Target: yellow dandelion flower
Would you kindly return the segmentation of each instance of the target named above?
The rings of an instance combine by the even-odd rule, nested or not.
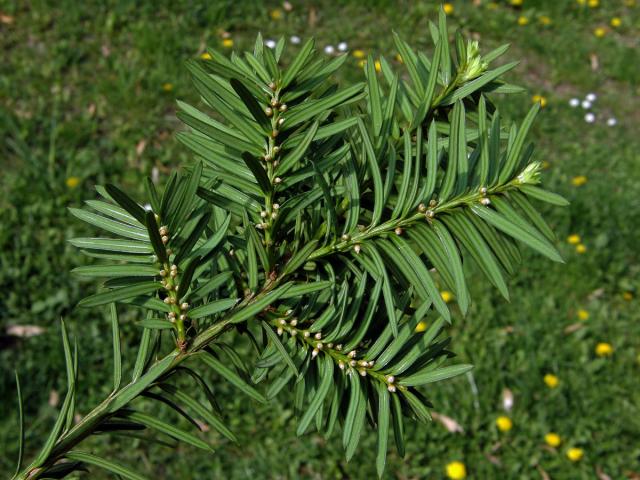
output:
[[[211,60],[212,58],[211,54],[207,52],[205,52],[201,54],[200,57],[202,60]]]
[[[544,383],[550,388],[556,388],[559,384],[559,380],[557,376],[553,374],[547,373],[543,378]]]
[[[447,303],[451,302],[454,298],[454,294],[448,291],[442,291],[441,294],[441,298]]]
[[[597,356],[602,357],[607,357],[612,355],[614,350],[611,344],[605,342],[601,342],[596,345],[595,352]]]
[[[466,478],[467,473],[465,464],[459,461],[455,461],[446,465],[446,473],[448,477],[452,480],[462,480]]]
[[[633,300],[633,295],[632,293],[627,291],[628,292],[623,292],[622,296],[625,301],[629,301]]]
[[[580,5],[584,5],[586,4],[586,0],[577,0],[577,3]]]
[[[557,434],[553,432],[552,432],[545,434],[544,439],[547,445],[554,448],[558,447],[561,443],[561,437]]]
[[[579,187],[584,185],[587,183],[588,179],[585,175],[580,175],[578,176],[573,177],[571,181],[574,186]]]
[[[445,3],[444,5],[443,3],[443,8],[444,12],[448,15],[451,15],[454,11],[454,6],[450,3]]]
[[[280,20],[283,16],[283,14],[282,10],[278,9],[273,9],[275,10],[270,11],[270,17],[274,20]]]
[[[362,68],[364,68],[366,64],[366,60],[359,60],[358,62],[358,66]]]
[[[511,0],[511,5],[516,6],[521,6],[523,4],[523,0]]]
[[[543,15],[539,17],[539,22],[543,25],[549,25],[552,23],[552,19],[549,16]]]
[[[381,62],[378,60],[377,59],[374,63],[374,66],[377,73],[381,72]]]
[[[226,38],[222,40],[222,46],[226,48],[230,48],[233,47],[234,44],[233,39],[229,38]]]
[[[569,448],[566,453],[566,455],[569,460],[573,462],[577,462],[581,460],[584,454],[584,453],[583,449],[574,447],[573,448]]]
[[[66,186],[70,189],[74,189],[78,186],[80,182],[80,178],[79,178],[75,176],[72,176],[67,178],[65,182]]]
[[[544,96],[536,94],[532,98],[532,102],[535,103],[539,103],[542,109],[543,108],[547,105],[547,100]]]
[[[352,54],[355,58],[362,59],[364,58],[366,54],[365,53],[364,51],[360,49],[357,49],[353,51]]]
[[[507,432],[511,430],[513,426],[512,420],[509,417],[505,416],[499,416],[496,420],[496,425],[498,429],[502,432]]]
[[[620,18],[619,17],[615,17],[611,19],[610,24],[612,27],[616,28],[621,26],[622,22]]]
[[[523,26],[527,25],[529,22],[529,21],[528,17],[524,16],[520,16],[517,20],[518,25]]]
[[[577,312],[577,318],[578,316],[579,320],[584,321],[588,320],[590,315],[588,311],[584,309],[579,309]]]
[[[606,34],[606,29],[603,27],[596,27],[593,32],[596,37],[599,38],[603,38]]]
[[[172,83],[165,83],[162,85],[162,89],[166,92],[169,92],[173,90],[174,87]]]
[[[573,234],[567,237],[567,241],[569,244],[576,245],[580,243],[581,242],[581,238],[580,235],[576,234]]]
[[[582,254],[586,253],[587,249],[587,247],[583,244],[581,243],[576,246],[576,249],[575,249],[578,254]]]
[[[421,321],[416,325],[415,330],[416,333],[424,332],[427,328],[427,323],[423,321]]]
[[[588,6],[591,8],[595,8],[599,7],[599,0],[588,0]]]

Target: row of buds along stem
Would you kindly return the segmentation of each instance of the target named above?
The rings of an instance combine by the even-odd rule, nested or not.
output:
[[[358,351],[354,349],[345,352],[342,344],[335,344],[331,342],[323,342],[323,337],[322,332],[311,332],[305,329],[298,329],[298,319],[294,317],[292,318],[280,318],[273,321],[277,329],[277,333],[280,337],[286,333],[292,337],[297,339],[307,348],[311,348],[311,355],[313,359],[317,358],[321,352],[330,356],[333,360],[337,362],[338,368],[347,375],[351,375],[355,372],[363,377],[370,375],[377,380],[383,382],[386,386],[389,392],[394,393],[398,389],[394,375],[387,375],[374,371],[375,361],[363,359],[358,359]]]
[[[288,321],[285,318],[277,319],[277,334],[281,336],[286,332],[291,336],[295,338],[299,338],[301,342],[311,348],[311,355],[314,359],[323,351],[328,354],[337,361],[339,368],[344,371],[349,375],[355,370],[362,376],[366,376],[368,371],[375,366],[375,362],[372,360],[357,359],[357,352],[355,349],[348,352],[343,352],[343,345],[330,342],[326,343],[322,341],[322,332],[313,332],[297,329],[298,321],[296,317]]]
[[[172,309],[167,314],[167,319],[176,326],[178,334],[178,342],[181,347],[184,347],[185,337],[185,331],[184,324],[188,317],[188,310],[190,306],[187,302],[179,303],[179,293],[180,287],[178,266],[174,264],[169,265],[165,264],[163,269],[161,269],[159,273],[162,278],[161,283],[166,293],[164,301]],[[163,244],[167,245],[170,240],[170,233],[167,226],[161,226],[159,229]],[[167,249],[167,257],[171,255],[171,250]]]
[[[282,178],[275,175],[275,170],[279,164],[279,157],[281,154],[281,146],[276,144],[276,140],[285,121],[283,114],[289,109],[286,104],[281,102],[279,98],[279,92],[276,83],[272,81],[268,85],[271,94],[268,104],[264,109],[265,114],[271,121],[272,132],[268,139],[267,145],[262,160],[266,163],[265,168],[268,176],[274,188],[278,185],[282,183]],[[273,221],[277,218],[279,206],[277,203],[272,204],[272,199],[271,195],[267,195],[265,199],[265,209],[260,212],[261,222],[256,224],[256,228],[262,230],[268,230],[271,226]],[[265,236],[265,244],[270,245],[270,237],[267,233]]]
[[[275,82],[271,82],[268,87],[272,93],[268,104],[264,110],[266,116],[271,119],[272,130],[268,147],[263,159],[267,163],[273,162],[273,166],[277,167],[279,162],[278,157],[281,147],[275,144],[275,140],[278,136],[285,120],[284,114],[288,108],[286,104],[280,102],[276,84]]]

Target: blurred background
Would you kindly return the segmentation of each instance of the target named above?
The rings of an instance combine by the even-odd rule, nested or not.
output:
[[[513,44],[503,61],[522,60],[508,80],[528,88],[528,94],[492,97],[507,118],[519,120],[536,100],[544,107],[533,129],[537,160],[544,162],[544,184],[572,201],[568,209],[541,205],[567,263],[559,266],[525,250],[520,273],[510,281],[511,303],[507,303],[485,281],[470,281],[473,305],[466,319],[457,314],[450,332],[459,360],[476,364],[474,372],[428,389],[437,414],[432,425],[407,425],[408,450],[404,460],[391,451],[385,478],[412,479],[456,477],[452,462],[463,462],[468,478],[569,479],[640,479],[640,134],[640,1],[630,0],[460,0],[445,4],[452,35],[456,27],[479,41],[483,53],[503,43]],[[65,386],[58,320],[63,316],[78,339],[81,367],[79,411],[86,412],[109,392],[111,333],[104,311],[72,308],[96,286],[70,276],[69,269],[87,262],[65,240],[94,233],[66,211],[95,196],[94,185],[113,181],[132,193],[142,192],[141,178],[150,174],[162,185],[171,170],[190,164],[190,156],[173,135],[183,127],[175,117],[175,99],[199,102],[184,67],[185,60],[202,56],[206,45],[225,53],[251,48],[258,32],[269,42],[285,36],[290,57],[312,34],[327,56],[349,51],[349,58],[337,81],[362,79],[362,56],[383,56],[401,68],[390,37],[393,29],[417,49],[431,51],[427,22],[436,18],[439,2],[423,1],[192,1],[0,1],[0,411],[0,472],[12,471],[18,445],[14,369],[20,372],[28,422],[27,445],[35,451],[51,426]],[[296,439],[291,399],[286,393],[269,405],[256,405],[222,384],[215,391],[242,446],[233,445],[213,431],[203,434],[217,451],[212,455],[184,446],[174,447],[106,436],[94,440],[85,449],[106,452],[156,478],[375,479],[375,437],[370,430],[350,464],[344,461],[340,441],[313,435]],[[122,309],[124,354],[132,355],[140,331],[133,324],[139,313]],[[109,478],[97,472],[79,478]]]

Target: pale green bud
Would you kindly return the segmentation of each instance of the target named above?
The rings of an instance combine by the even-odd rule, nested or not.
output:
[[[479,49],[478,42],[469,40],[467,44],[467,54],[466,59],[462,73],[461,80],[465,82],[472,80],[478,77],[488,69],[488,63],[482,60]]]
[[[524,184],[536,184],[540,183],[541,162],[536,161],[527,165],[525,169],[518,175],[517,179],[519,183]]]

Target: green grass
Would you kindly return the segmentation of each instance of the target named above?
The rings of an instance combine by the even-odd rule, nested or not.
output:
[[[405,460],[391,452],[386,478],[444,478],[444,466],[453,459],[465,462],[470,478],[541,478],[540,468],[555,479],[595,478],[599,469],[615,479],[640,475],[640,309],[637,302],[640,291],[640,144],[637,133],[640,85],[640,6],[612,0],[592,9],[572,1],[524,0],[522,8],[511,7],[508,2],[455,2],[450,24],[480,38],[483,52],[507,41],[513,45],[505,61],[523,59],[510,80],[530,88],[530,94],[496,99],[507,117],[520,119],[531,105],[531,95],[543,95],[548,102],[532,132],[537,142],[536,158],[549,163],[543,177],[547,186],[570,199],[570,208],[544,208],[568,263],[559,266],[525,251],[521,271],[510,283],[512,301],[508,304],[485,282],[471,281],[473,305],[466,319],[457,314],[451,329],[453,352],[477,366],[472,374],[430,388],[435,411],[456,419],[465,429],[463,434],[449,433],[439,424],[407,427],[410,440]],[[3,57],[0,67],[0,327],[19,324],[45,326],[45,334],[27,339],[1,338],[0,428],[0,471],[11,471],[17,444],[14,367],[21,375],[28,419],[27,444],[35,451],[56,414],[47,403],[51,390],[64,388],[63,364],[57,321],[63,315],[81,341],[80,411],[85,412],[108,392],[111,333],[103,311],[72,309],[94,286],[71,277],[68,270],[84,262],[65,240],[89,232],[65,210],[95,196],[92,186],[111,180],[134,192],[141,189],[140,179],[156,170],[161,184],[170,170],[189,163],[189,156],[172,135],[182,127],[174,116],[176,98],[198,101],[182,64],[209,46],[220,47],[222,31],[229,31],[237,49],[250,48],[259,30],[267,39],[283,35],[316,36],[320,46],[346,41],[350,47],[394,59],[390,31],[395,30],[416,47],[428,48],[427,19],[435,18],[436,2],[316,1],[313,8],[296,1],[293,11],[274,21],[268,12],[281,6],[275,2],[184,2],[108,2],[1,2],[0,47]],[[339,442],[315,436],[296,438],[291,398],[286,394],[267,406],[252,404],[221,382],[216,391],[243,446],[234,446],[212,432],[204,435],[217,449],[213,456],[182,446],[175,448],[103,437],[86,448],[106,451],[154,478],[375,478],[375,435],[368,434],[351,463],[345,463]],[[498,433],[494,420],[504,413],[501,397],[505,387],[514,393],[513,430]],[[568,99],[597,92],[595,125],[583,121],[584,110],[568,106]],[[137,333],[132,313],[123,316],[124,351],[131,353]],[[543,435],[552,430],[564,439],[557,451],[544,446]],[[615,349],[611,358],[597,358],[594,351],[597,342],[610,342]],[[579,255],[565,240],[569,234],[579,234],[588,251]],[[363,75],[354,57],[350,59],[343,78],[350,81]],[[569,446],[584,448],[584,459],[573,464],[564,455]],[[547,372],[559,376],[559,388],[549,390],[542,381]],[[586,175],[587,184],[576,188],[571,178]],[[587,321],[577,320],[578,308],[590,312]],[[592,33],[599,26],[608,28],[602,39]],[[65,185],[69,177],[80,178],[76,188]],[[608,26],[612,17],[621,17],[621,27]],[[619,120],[616,127],[605,126],[611,115]],[[525,27],[517,24],[521,15],[530,21]],[[540,23],[542,15],[551,18],[550,26]],[[82,478],[108,478],[96,472]],[[574,323],[581,327],[569,334],[566,329]]]

